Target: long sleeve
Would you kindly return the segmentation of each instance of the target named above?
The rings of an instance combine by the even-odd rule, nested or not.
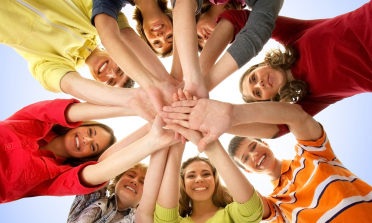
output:
[[[82,122],[68,123],[66,120],[65,115],[65,111],[69,105],[75,103],[79,103],[79,101],[75,99],[54,99],[56,100],[51,100],[38,102],[25,107],[18,111],[14,114],[5,120],[35,120],[45,122],[52,124],[57,124],[71,128],[75,128],[79,126]]]
[[[231,55],[237,63],[240,68],[255,56],[262,50],[263,46],[270,38],[275,27],[275,21],[282,6],[284,0],[245,0],[248,6],[252,7],[252,11],[247,22],[245,26],[239,33],[236,37],[236,41],[228,48],[227,52],[231,54]]]

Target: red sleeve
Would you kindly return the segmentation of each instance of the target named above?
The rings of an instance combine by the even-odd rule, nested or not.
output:
[[[79,126],[82,122],[67,123],[65,116],[65,111],[67,107],[71,104],[76,103],[80,103],[80,101],[73,99],[54,99],[56,100],[51,100],[38,102],[25,107],[18,111],[14,114],[5,120],[36,120],[53,124],[58,124],[66,127],[75,128]]]
[[[300,37],[303,35],[304,31],[313,26],[328,19],[314,20],[300,20],[282,16],[278,16],[276,23],[275,29],[273,30],[272,39],[277,41],[284,45],[290,45]],[[246,24],[249,17],[250,11],[246,10],[227,10],[219,15],[216,20],[217,23],[223,18],[231,22],[235,28],[234,38],[231,43],[235,40],[235,37]]]
[[[216,19],[216,23],[220,23],[219,22],[222,18],[226,19],[231,22],[235,29],[234,37],[231,43],[235,41],[235,37],[246,24],[247,21],[250,13],[248,10],[226,10],[226,11],[220,14]]]
[[[82,169],[87,166],[96,164],[98,162],[90,161],[68,170],[59,175],[54,178],[44,182],[40,185],[38,189],[47,191],[45,195],[58,196],[77,195],[84,194],[88,194],[93,192],[103,187],[107,182],[100,184],[93,187],[87,187],[81,184],[80,180],[79,175]]]

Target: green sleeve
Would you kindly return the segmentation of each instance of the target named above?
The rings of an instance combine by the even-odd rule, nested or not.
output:
[[[174,208],[170,209],[165,208],[156,203],[156,206],[154,216],[154,223],[180,223],[182,219],[179,215],[178,209],[180,208],[178,206]]]
[[[257,223],[261,221],[263,214],[263,204],[260,197],[256,191],[254,191],[254,193],[250,199],[246,202],[242,204],[235,202],[235,201],[227,206],[226,209],[232,220],[236,223],[242,222],[251,223]]]

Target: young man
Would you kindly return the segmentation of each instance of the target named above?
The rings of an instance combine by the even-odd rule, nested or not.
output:
[[[266,197],[267,206],[271,210],[263,217],[263,221],[274,222],[368,222],[372,216],[371,210],[372,206],[372,187],[345,168],[335,155],[325,132],[320,124],[296,105],[287,104],[287,118],[283,118],[274,109],[270,119],[273,124],[282,121],[286,124],[297,139],[298,143],[295,147],[296,155],[293,160],[278,160],[266,143],[258,139],[236,136],[231,141],[228,150],[229,154],[238,166],[249,172],[264,174],[270,178],[274,187],[273,193]]]

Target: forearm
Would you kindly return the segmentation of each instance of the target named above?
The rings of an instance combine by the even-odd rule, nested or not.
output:
[[[117,106],[121,106],[129,109],[128,105],[129,97],[133,96],[134,89],[128,89],[112,87],[93,80],[88,79],[81,77],[80,73],[74,72],[69,72],[62,78],[61,83],[61,87],[64,93],[69,94],[75,97],[94,104],[106,105]]]
[[[225,79],[239,69],[239,68],[233,57],[228,53],[226,52],[216,64],[209,69],[209,70],[205,75],[207,86],[206,86],[209,92],[211,91],[217,86]]]
[[[162,148],[158,143],[154,142],[154,140],[148,134],[137,141],[126,147],[117,152],[114,156],[110,156],[102,161],[94,165],[90,165],[86,167],[82,170],[80,174],[80,178],[83,184],[92,186],[100,184],[113,178],[124,171],[130,168],[154,152]]]
[[[271,139],[276,137],[279,131],[278,126],[273,124],[259,123],[249,123],[245,124],[242,124],[234,126],[229,130],[228,129],[227,133],[234,135],[245,137],[259,138],[261,139],[265,138],[266,139]]]
[[[145,183],[142,196],[147,199],[141,200],[141,204],[136,212],[136,223],[142,223],[153,222],[156,201],[158,196],[163,176],[169,148],[164,148],[152,154],[150,160],[149,166],[146,175]]]
[[[214,65],[218,58],[227,46],[232,40],[234,36],[234,31],[235,29],[231,22],[223,18],[217,25],[205,45],[203,50],[200,55],[200,61],[201,71],[204,76],[209,69]]]
[[[254,192],[254,188],[243,174],[233,162],[224,149],[218,139],[208,145],[204,152],[216,167],[230,192],[236,202],[240,203],[244,203],[248,201],[252,196]]]
[[[149,129],[148,124],[145,124],[145,125],[133,132],[119,141],[113,145],[102,154],[99,159],[98,162],[100,162],[105,159],[109,157],[113,154],[130,145],[135,142],[139,139],[145,136],[149,131]]]
[[[178,205],[178,201],[180,184],[179,179],[182,156],[184,148],[184,144],[178,143],[171,148],[168,154],[167,162],[165,170],[158,197],[158,204],[163,207],[169,209],[174,208]]]
[[[181,63],[182,68],[184,75],[185,81],[187,82],[200,83],[201,73],[197,48],[197,39],[195,15],[195,11],[197,7],[197,2],[188,0],[177,0],[177,4],[173,10],[173,19],[175,42],[177,46],[178,53]]]
[[[86,121],[96,119],[102,119],[118,117],[127,116],[131,116],[135,115],[131,109],[126,108],[118,106],[109,106],[97,105],[89,103],[74,103],[76,104],[72,104],[66,109],[65,114],[66,120],[67,122],[71,122]]]
[[[173,57],[171,70],[170,75],[178,81],[181,82],[183,81],[183,73],[180,60],[178,53],[178,51],[177,47],[175,43],[173,43]]]
[[[121,38],[120,31],[115,19],[105,14],[100,14],[95,17],[95,23],[97,30],[102,42],[106,49],[109,54],[122,70],[127,74],[142,87],[146,88],[148,86],[153,84],[153,80],[156,79],[142,64],[138,58],[130,48],[125,44]]]

